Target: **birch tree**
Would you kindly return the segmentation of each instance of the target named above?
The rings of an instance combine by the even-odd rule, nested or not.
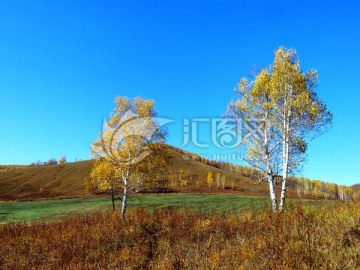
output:
[[[105,159],[116,168],[119,183],[123,189],[121,217],[124,219],[126,214],[128,197],[132,194],[152,185],[162,182],[166,169],[166,164],[171,161],[171,155],[168,149],[164,143],[166,138],[167,132],[161,125],[170,121],[159,121],[164,119],[157,118],[153,100],[148,100],[137,97],[132,101],[126,97],[118,97],[116,100],[116,107],[109,121],[105,122],[103,129],[98,140],[95,141],[92,147],[92,155],[97,158],[101,158]]]
[[[220,188],[220,185],[221,175],[218,171],[216,174],[216,182],[217,188]]]
[[[247,152],[246,161],[259,171],[265,173],[265,178],[269,185],[273,211],[284,209],[287,187],[287,178],[301,169],[301,165],[306,159],[306,152],[309,142],[326,131],[327,127],[331,125],[333,116],[328,110],[326,106],[318,97],[314,89],[317,85],[318,76],[317,71],[311,70],[305,73],[300,70],[300,64],[295,50],[280,48],[276,51],[274,63],[268,68],[262,69],[253,81],[249,82],[246,78],[242,79],[236,92],[237,96],[228,106],[228,116],[242,120],[245,128],[250,131],[243,140]],[[279,208],[277,202],[274,177],[282,174],[282,183]]]
[[[225,189],[226,180],[226,176],[224,175],[221,176],[222,188]]]
[[[211,171],[209,171],[207,177],[207,182],[210,189],[212,185],[214,181],[214,179],[213,172]]]
[[[280,202],[280,210],[284,209],[287,187],[287,180],[288,176],[295,173],[306,159],[306,152],[309,142],[325,132],[329,126],[331,126],[333,117],[327,107],[316,94],[315,89],[318,79],[318,74],[316,70],[310,70],[305,73],[300,70],[300,63],[295,49],[286,49],[281,47],[276,51],[274,63],[272,67],[271,82],[271,98],[280,121],[279,126],[279,131],[282,141],[282,182]]]
[[[250,82],[245,78],[241,79],[236,92],[236,99],[230,103],[227,111],[227,115],[232,118],[241,120],[243,131],[248,130],[244,137],[242,146],[247,152],[245,159],[247,163],[261,172],[265,179],[259,179],[268,181],[271,201],[273,210],[276,211],[278,207],[277,203],[275,185],[275,177],[279,170],[279,155],[281,138],[277,134],[278,132],[276,124],[278,119],[274,109],[270,94],[271,87],[270,82],[270,75],[269,70],[264,69],[256,76],[255,80]]]

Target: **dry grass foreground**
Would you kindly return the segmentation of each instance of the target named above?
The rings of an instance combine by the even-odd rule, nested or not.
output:
[[[143,209],[130,210],[126,221],[120,220],[118,212],[83,216],[60,222],[4,225],[0,229],[0,269],[7,269],[360,269],[360,204],[338,204],[331,209],[319,207],[289,206],[283,214],[273,214],[267,209],[246,211],[239,215],[231,214],[214,214],[194,212],[178,211],[167,209],[152,213]]]

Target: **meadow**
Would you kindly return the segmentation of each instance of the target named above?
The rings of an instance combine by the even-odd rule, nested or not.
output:
[[[258,209],[264,207],[270,207],[269,200],[267,197],[255,196],[246,196],[226,194],[149,194],[145,195],[139,195],[130,197],[129,204],[129,208],[140,207],[153,211],[159,210],[164,208],[192,210],[202,212],[231,213],[237,213],[249,209]],[[70,199],[44,200],[3,202],[0,202],[0,223],[29,222],[62,220],[66,218],[81,215],[86,215],[97,212],[105,212],[111,209],[111,202],[109,197],[89,197]],[[330,200],[326,201],[322,200],[300,200],[307,205],[333,205],[334,201]],[[293,203],[301,202],[297,199],[288,200]],[[117,207],[120,207],[121,201],[116,200]]]

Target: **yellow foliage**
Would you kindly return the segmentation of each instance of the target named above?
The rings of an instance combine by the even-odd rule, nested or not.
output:
[[[166,172],[166,164],[171,161],[171,156],[170,152],[162,142],[165,140],[166,132],[159,128],[159,124],[154,117],[156,113],[154,109],[154,101],[143,99],[139,97],[135,98],[133,102],[128,97],[116,97],[116,107],[110,120],[104,125],[105,127],[99,139],[93,143],[92,153],[96,158],[100,158],[102,162],[96,165],[92,173],[94,179],[98,179],[98,187],[105,190],[116,182],[130,190],[138,190],[148,185],[162,182],[164,180],[162,175]]]
[[[189,183],[185,180],[181,180],[181,184],[180,182],[181,186],[187,186],[188,184]]]
[[[214,181],[214,176],[212,171],[209,171],[208,174],[207,178],[207,182],[209,186],[209,188],[213,185]]]
[[[120,184],[120,169],[118,168],[107,160],[103,158],[97,158],[95,162],[95,164],[90,174],[91,180],[93,184],[97,189],[105,191],[106,190],[110,190],[111,188],[115,188],[115,186]]]

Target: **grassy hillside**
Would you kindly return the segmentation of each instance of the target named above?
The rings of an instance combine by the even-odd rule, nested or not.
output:
[[[201,162],[191,159],[184,159],[184,156],[176,151],[173,151],[173,164],[168,168],[169,172],[168,178],[169,182],[169,188],[176,192],[203,193],[226,193],[231,192],[240,193],[244,195],[268,195],[268,187],[266,183],[257,184],[257,182],[252,179],[235,174],[213,167]],[[214,183],[212,188],[209,188],[207,182],[207,175],[209,171],[213,171],[214,175],[218,172],[226,176],[225,191],[221,186],[220,182],[220,188],[216,188],[216,182]],[[186,185],[182,185],[180,179],[180,170],[189,170],[190,174],[183,176],[187,183]],[[231,187],[233,182],[234,186],[233,190]]]
[[[0,168],[0,173],[13,171],[16,170],[28,167],[27,165],[1,165]]]
[[[27,166],[0,172],[0,199],[4,200],[57,197],[72,197],[82,195],[84,188],[84,181],[89,178],[89,174],[93,165],[93,161],[91,160],[58,165],[31,167]],[[2,166],[3,168],[9,166]]]
[[[84,194],[84,182],[88,180],[94,161],[90,160],[59,165],[50,165],[33,167],[25,166],[0,166],[0,200],[24,200],[40,198],[65,198],[82,197]],[[253,195],[268,196],[268,188],[266,183],[257,184],[255,180],[233,174],[192,159],[184,159],[183,155],[172,149],[173,155],[173,162],[168,168],[169,174],[167,175],[168,181],[167,192],[200,193],[233,193],[245,195]],[[213,187],[209,188],[206,181],[207,175],[210,170],[215,174],[219,172],[226,176],[226,180],[225,189],[217,188],[215,182]],[[185,183],[180,178],[180,170],[189,172],[181,178],[187,182]],[[289,195],[295,197],[294,193],[290,190]]]

